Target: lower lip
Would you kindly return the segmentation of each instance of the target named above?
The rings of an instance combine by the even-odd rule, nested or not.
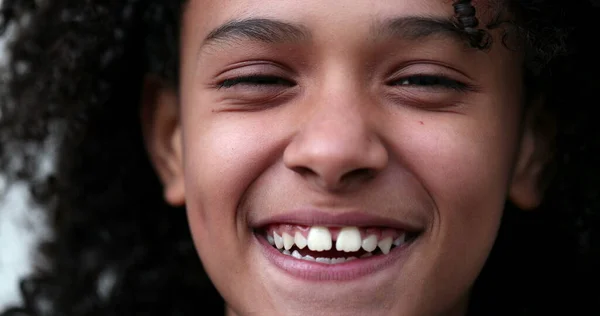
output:
[[[282,254],[265,240],[265,238],[255,234],[255,238],[259,244],[264,255],[275,266],[293,277],[309,281],[352,281],[382,271],[391,266],[403,265],[402,263],[407,256],[407,253],[414,241],[392,249],[389,254],[356,259],[348,262],[337,264],[326,264],[309,261]]]

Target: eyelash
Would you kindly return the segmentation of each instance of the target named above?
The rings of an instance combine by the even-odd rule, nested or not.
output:
[[[434,75],[423,74],[419,75],[414,75],[398,79],[391,82],[390,83],[391,86],[407,86],[429,88],[439,87],[443,89],[447,89],[454,90],[460,92],[464,92],[469,91],[471,87],[467,84],[450,78],[443,75]]]
[[[437,87],[463,92],[468,91],[471,87],[464,83],[447,77],[442,75],[429,75],[424,74],[420,75],[414,75],[395,80],[389,83],[392,86],[403,86],[422,87],[426,88]],[[263,75],[250,75],[248,76],[238,77],[224,80],[217,85],[219,89],[224,88],[225,89],[240,85],[255,86],[274,86],[276,85],[292,87],[295,83],[279,77]]]
[[[239,77],[224,80],[217,85],[219,89],[224,88],[230,88],[238,85],[257,86],[266,86],[281,85],[290,87],[295,85],[295,83],[276,76],[258,75],[251,75],[247,76]]]

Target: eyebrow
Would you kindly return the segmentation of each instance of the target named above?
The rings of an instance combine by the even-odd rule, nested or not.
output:
[[[375,25],[373,32],[377,38],[398,38],[412,40],[424,40],[432,37],[449,38],[458,41],[465,41],[465,34],[451,18],[430,17],[416,16],[409,16],[407,17],[400,17],[391,19]]]
[[[289,43],[307,41],[312,37],[309,29],[302,25],[266,18],[251,18],[240,20],[231,20],[211,31],[202,43],[201,47],[215,43],[243,40],[247,40],[268,43]],[[464,34],[450,18],[415,16],[407,16],[394,18],[375,23],[371,31],[375,39],[386,39],[395,38],[413,40],[411,41],[422,40],[433,37],[450,38],[457,41],[464,40]]]
[[[233,20],[228,22],[213,30],[205,39],[203,45],[212,42],[246,39],[270,43],[277,43],[305,41],[310,39],[310,32],[303,26],[272,19],[259,18],[257,19]]]

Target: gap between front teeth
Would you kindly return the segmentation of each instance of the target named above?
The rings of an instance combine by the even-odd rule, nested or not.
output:
[[[388,254],[393,246],[399,247],[406,242],[405,233],[402,233],[395,239],[390,236],[385,237],[378,240],[377,234],[369,234],[366,238],[361,238],[361,231],[356,227],[345,227],[340,230],[335,243],[336,250],[346,252],[356,252],[362,249],[368,252],[372,252],[379,248],[383,254]],[[284,232],[280,236],[275,230],[272,237],[269,233],[267,239],[270,244],[275,246],[279,249],[284,249],[289,252],[294,245],[299,249],[303,249],[307,246],[309,250],[318,252],[331,250],[333,245],[332,235],[327,227],[317,226],[309,228],[308,237],[305,238],[303,234],[297,230],[293,237],[290,233]]]

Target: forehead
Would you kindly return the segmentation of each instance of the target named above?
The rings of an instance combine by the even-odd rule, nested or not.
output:
[[[454,15],[454,0],[380,0],[376,1],[368,0],[342,1],[324,0],[236,0],[232,1],[210,0],[192,0],[187,3],[183,17],[183,31],[188,33],[193,32],[197,36],[205,37],[217,28],[230,21],[256,18],[273,19],[309,26],[315,32],[323,34],[332,33],[337,33],[336,26],[347,25],[351,20],[354,30],[369,27],[379,22],[393,18],[408,16],[429,17],[451,19]],[[475,0],[471,2],[476,6],[478,16],[484,24],[497,14],[500,1],[492,0]]]
[[[298,24],[307,25],[322,33],[334,29],[336,25],[345,24],[351,21],[357,26],[371,25],[374,21],[400,15],[411,15],[445,17],[452,16],[453,12],[452,2],[445,0],[391,0],[387,1],[383,0],[374,1],[368,0],[349,1],[315,0],[244,0],[226,1],[216,0],[196,1],[192,0],[188,5],[184,14],[183,29],[192,29],[208,34],[211,30],[228,21],[260,17],[281,20]]]

